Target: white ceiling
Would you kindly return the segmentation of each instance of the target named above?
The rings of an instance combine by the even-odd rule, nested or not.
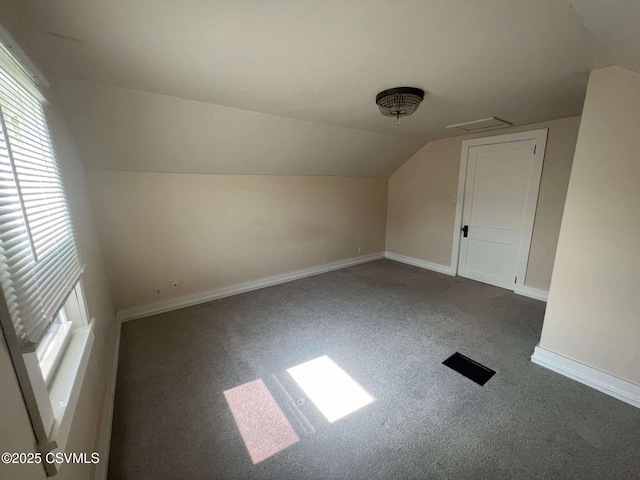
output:
[[[590,70],[612,64],[635,70],[640,70],[640,1],[610,0],[395,0],[391,1],[211,0],[4,0],[2,10],[20,14],[10,29],[28,54],[54,82],[70,78],[156,93],[337,126],[396,135],[416,135],[422,141],[454,135],[444,126],[497,115],[517,125],[580,114]],[[418,112],[398,125],[378,112],[373,99],[379,90],[402,85],[421,87],[428,93]]]

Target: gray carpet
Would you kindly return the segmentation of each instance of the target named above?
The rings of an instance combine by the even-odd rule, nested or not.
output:
[[[123,324],[109,468],[109,479],[296,479],[640,479],[640,410],[529,362],[540,336],[545,304],[492,286],[457,277],[450,277],[387,260],[381,260]],[[223,391],[262,377],[301,439],[299,443],[253,466],[223,395]],[[292,382],[284,370],[324,354],[328,356],[377,399],[373,403],[330,425]],[[483,388],[440,363],[457,350],[498,372]],[[278,382],[299,402],[310,426],[299,419]]]

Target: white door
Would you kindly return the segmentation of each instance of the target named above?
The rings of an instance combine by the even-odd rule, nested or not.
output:
[[[504,141],[497,143],[496,139],[514,137],[507,135],[486,140],[488,144],[480,144],[482,139],[469,142],[466,146],[466,173],[460,237],[460,251],[458,263],[459,275],[493,285],[514,290],[516,285],[523,285],[528,257],[542,165],[542,152],[537,152],[541,138],[526,138],[514,141]]]

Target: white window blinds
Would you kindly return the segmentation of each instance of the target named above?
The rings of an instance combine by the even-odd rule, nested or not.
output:
[[[0,284],[10,310],[16,335],[24,352],[33,351],[76,283],[82,271],[59,170],[54,155],[46,123],[41,97],[28,71],[18,63],[4,47],[0,45]]]

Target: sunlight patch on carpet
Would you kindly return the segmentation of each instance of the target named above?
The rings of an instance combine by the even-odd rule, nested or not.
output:
[[[258,379],[223,392],[253,463],[256,464],[298,442],[300,439],[262,380]]]
[[[322,356],[294,367],[287,369],[287,371],[305,393],[312,401],[329,422],[334,422],[373,402],[375,399],[343,370],[327,356]]]

